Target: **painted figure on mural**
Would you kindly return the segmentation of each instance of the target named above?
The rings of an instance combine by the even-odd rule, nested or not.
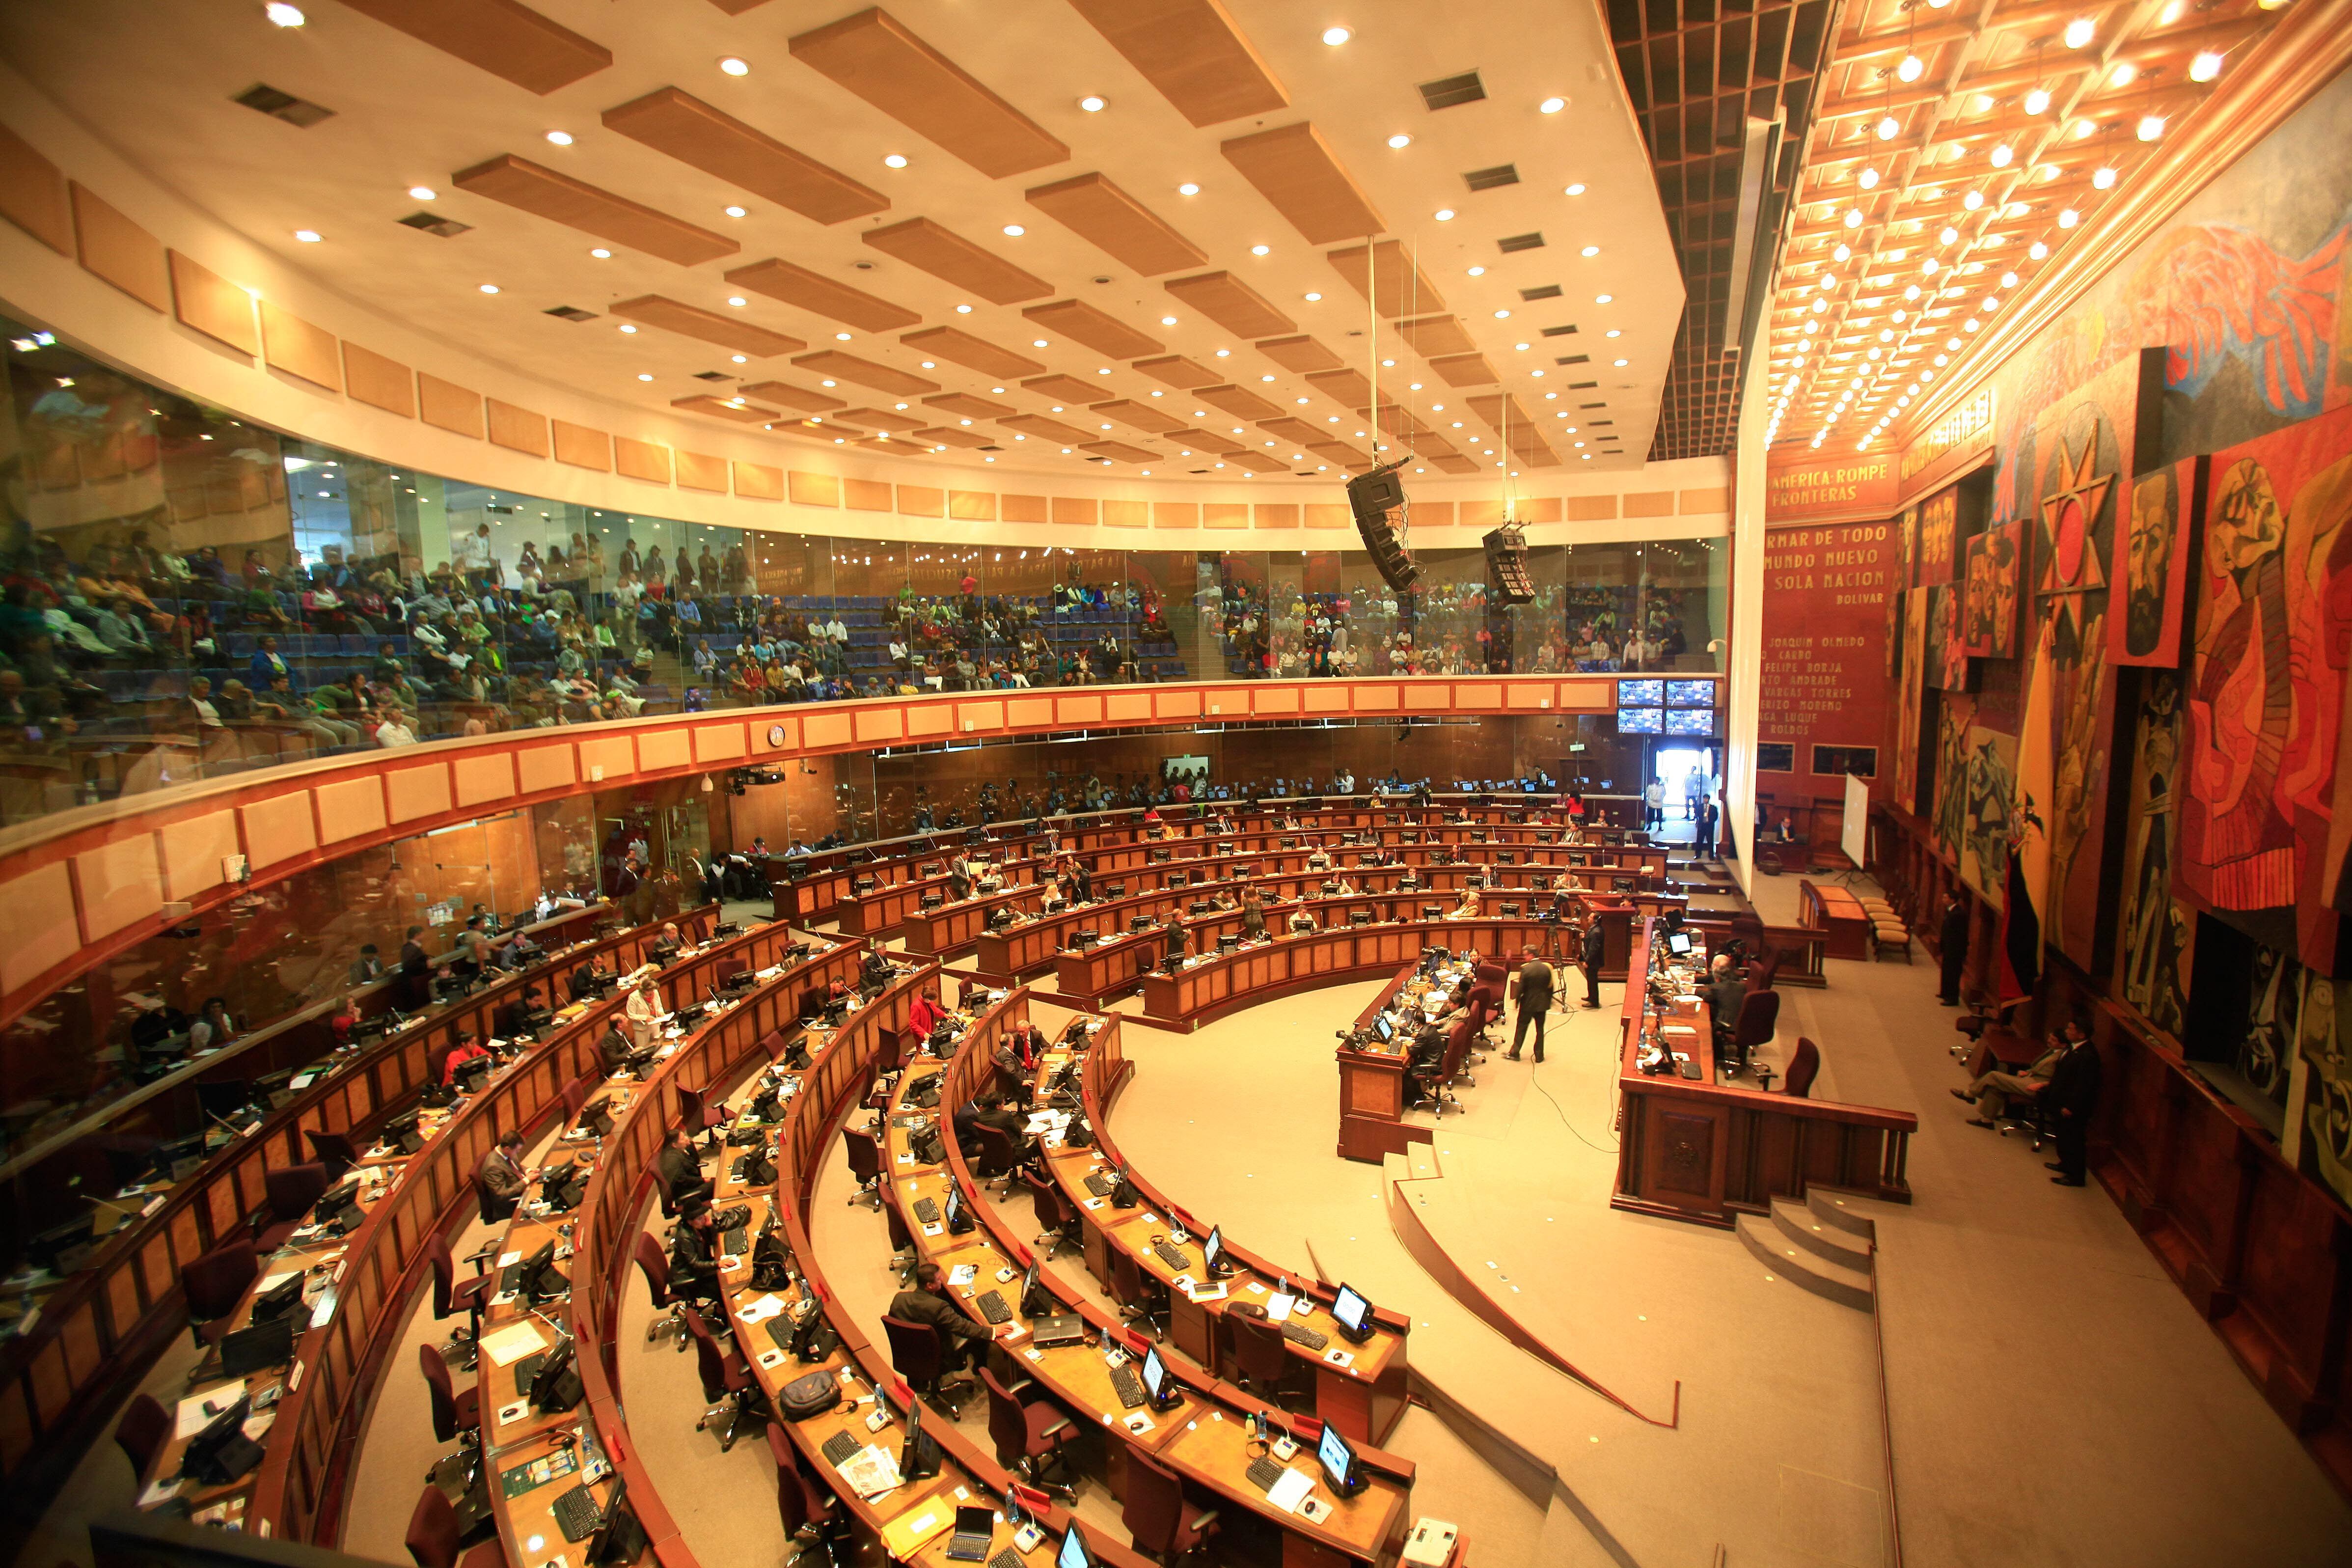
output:
[[[2103,594],[2085,596],[2081,638],[2071,663],[2058,671],[2063,685],[2053,709],[2058,729],[2050,834],[2053,894],[2044,938],[2081,961],[2089,957],[2089,932],[2076,928],[2083,921],[2070,917],[2069,903],[2076,904],[2075,916],[2088,916],[2095,905],[2095,889],[2086,900],[2067,898],[2078,857],[2091,833],[2095,804],[2106,773],[2106,751],[2100,720],[2107,675]]]
[[[2298,1167],[2326,1183],[2340,1199],[2352,1203],[2352,1055],[2342,1032],[2344,1008],[2337,992],[2348,983],[2315,975],[2309,979],[2299,1036],[2299,1048],[2305,1063],[2302,1107],[2303,1138]]]
[[[1958,859],[1965,834],[1969,780],[1969,735],[1974,714],[1974,702],[1965,696],[1948,694],[1940,708],[1937,758],[1935,829],[1940,848]]]
[[[2158,671],[2147,680],[2138,721],[2138,811],[2129,831],[2121,940],[2121,986],[2126,1001],[2154,1026],[2179,1039],[2186,1021],[2186,944],[2179,937],[2183,922],[2171,896],[2174,823],[2172,789],[2179,742],[2179,681],[2172,671]]]
[[[2139,479],[2134,487],[2125,585],[2125,637],[2127,652],[2143,657],[2154,654],[2161,645],[2167,616],[2168,589],[2180,507],[2177,472],[2169,468]]]
[[[2294,1043],[2299,1033],[2298,1016],[2304,990],[2302,967],[2294,961],[2266,947],[2254,948],[2253,974],[2244,1035],[2232,1054],[2232,1064],[2252,1086],[2273,1100],[2283,1104],[2286,1096]]]
[[[1988,615],[1990,622],[1990,657],[2011,658],[2016,651],[2019,580],[2021,570],[2019,552],[2021,526],[2013,521],[1989,529],[1983,537],[1988,563]]]
[[[1970,541],[1966,549],[1963,641],[1969,654],[1978,657],[1990,657],[1993,643],[1992,584],[1990,534],[1986,532]]]
[[[1961,861],[1961,876],[1980,896],[1999,906],[2005,898],[2005,873],[2013,828],[2012,815],[2016,798],[2016,742],[2014,738],[1980,728],[1970,731]]]

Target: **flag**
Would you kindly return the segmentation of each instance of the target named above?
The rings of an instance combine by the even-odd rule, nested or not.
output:
[[[2049,895],[2050,847],[2045,824],[2054,785],[2055,740],[2053,733],[2054,616],[2043,616],[2027,677],[2029,683],[2019,731],[2018,766],[2009,812],[2009,841],[1996,976],[1996,1003],[2032,994],[2040,979],[2044,904]]]

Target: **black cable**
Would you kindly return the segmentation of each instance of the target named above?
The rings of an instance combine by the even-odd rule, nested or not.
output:
[[[1533,1068],[1542,1064],[1531,1063],[1531,1082],[1540,1094],[1550,1103],[1565,1127],[1576,1140],[1595,1152],[1615,1153],[1622,1152],[1620,1146],[1613,1142],[1605,1147],[1594,1143],[1580,1133],[1568,1118],[1559,1103],[1541,1084],[1533,1072]]]

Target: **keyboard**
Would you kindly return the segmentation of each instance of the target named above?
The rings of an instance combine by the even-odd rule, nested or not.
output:
[[[917,1200],[913,1205],[913,1213],[919,1221],[925,1224],[937,1223],[940,1217],[937,1201],[928,1196]]]
[[[1182,1269],[1189,1267],[1190,1261],[1185,1253],[1171,1244],[1161,1242],[1154,1244],[1154,1250],[1157,1256],[1171,1268]]]
[[[1307,1349],[1318,1352],[1324,1350],[1328,1343],[1328,1336],[1295,1322],[1287,1321],[1282,1326],[1285,1338]]]
[[[988,1561],[985,1568],[1024,1568],[1024,1561],[1018,1552],[1008,1546]]]
[[[767,1319],[766,1323],[767,1330],[775,1348],[789,1352],[797,1328],[790,1313],[781,1313]]]
[[[1269,1490],[1282,1479],[1286,1468],[1263,1456],[1252,1459],[1245,1473],[1248,1479],[1263,1490]]]
[[[517,1291],[520,1286],[522,1270],[520,1262],[507,1266],[499,1270],[497,1294],[510,1295]]]
[[[553,1517],[566,1542],[579,1542],[593,1534],[602,1521],[602,1512],[588,1487],[582,1485],[573,1487],[555,1499],[552,1507]]]
[[[722,1253],[727,1256],[740,1257],[749,1246],[748,1228],[740,1226],[725,1233],[722,1238]]]
[[[1108,1197],[1118,1187],[1118,1178],[1107,1170],[1098,1170],[1086,1176],[1084,1184],[1091,1194],[1098,1197]]]
[[[1000,1324],[1011,1321],[1013,1313],[999,1291],[991,1290],[977,1298],[975,1303],[984,1319],[991,1324]]]
[[[1140,1407],[1147,1403],[1148,1397],[1139,1377],[1131,1366],[1123,1364],[1109,1369],[1109,1381],[1114,1391],[1127,1408],[1133,1409]]]
[[[730,1167],[730,1179],[739,1182],[744,1181],[748,1173],[750,1161],[749,1156],[741,1156],[733,1161]]]
[[[830,1463],[837,1467],[846,1462],[861,1451],[861,1446],[851,1433],[841,1431],[825,1440],[821,1448],[822,1455]]]

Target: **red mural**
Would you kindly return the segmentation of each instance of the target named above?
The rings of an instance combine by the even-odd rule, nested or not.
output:
[[[2116,599],[2108,624],[2110,663],[2178,669],[2189,580],[2193,571],[2188,557],[2191,531],[2188,524],[2203,500],[2197,489],[2204,471],[2203,459],[2191,458],[2143,475],[2133,482],[2127,525],[2116,531],[2109,575]]]
[[[1867,747],[1879,745],[1886,714],[1889,596],[1895,592],[1895,531],[1886,522],[1773,530],[1769,536],[1766,562],[1763,654],[1759,737],[1762,742],[1791,743],[1797,790],[1832,795],[1842,788],[1842,775],[1812,773],[1814,746]]]
[[[2187,708],[2189,730],[2180,829],[2179,889],[2195,902],[2325,974],[2341,973],[2339,906],[2346,900],[2347,836],[2333,807],[2339,762],[2345,668],[2352,658],[2352,411],[2339,410],[2223,450],[2210,458],[2200,600]]]

